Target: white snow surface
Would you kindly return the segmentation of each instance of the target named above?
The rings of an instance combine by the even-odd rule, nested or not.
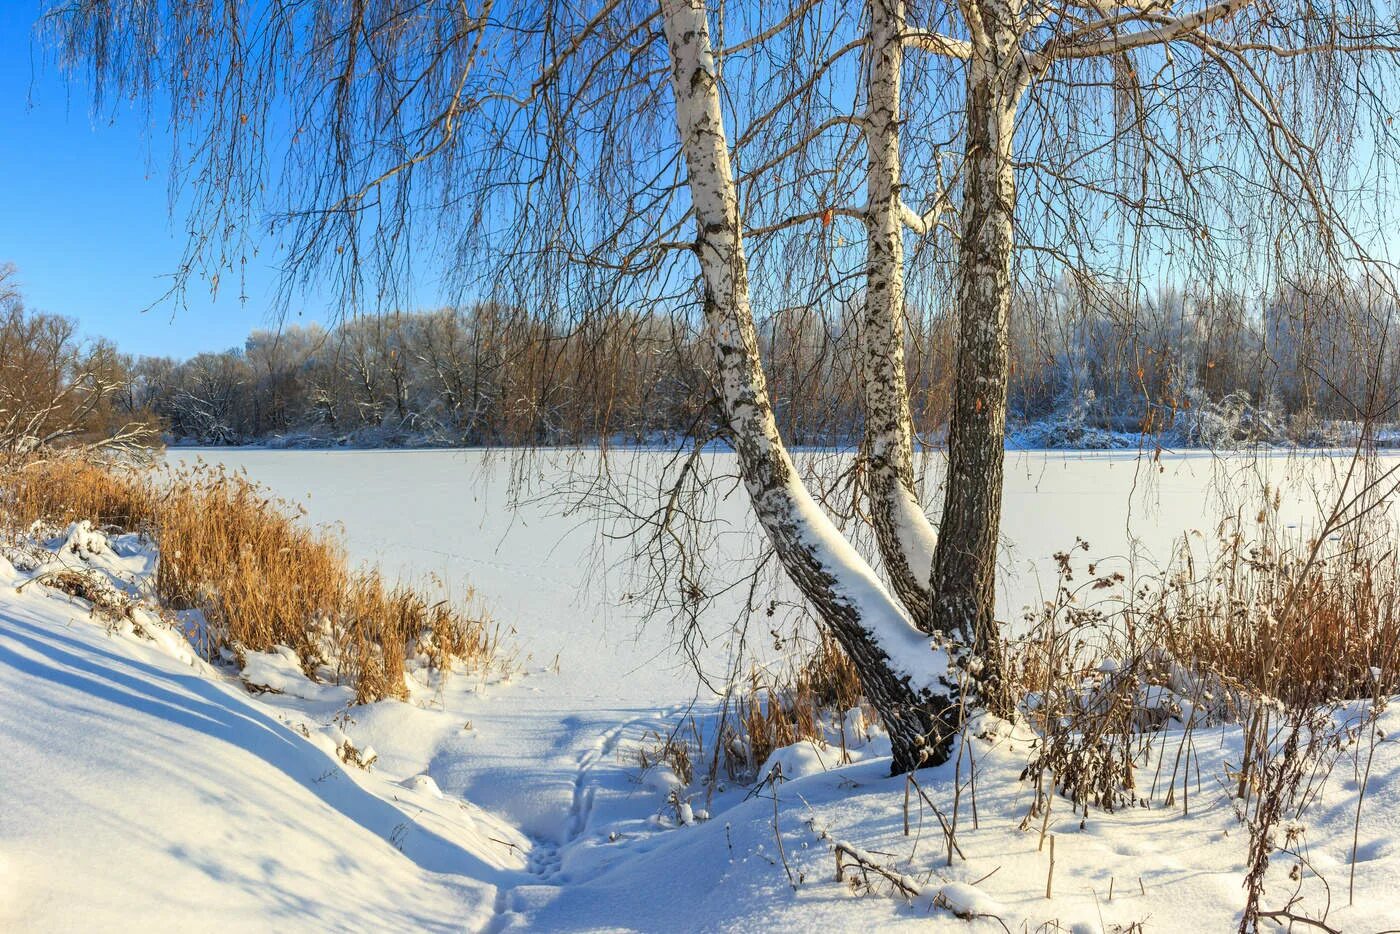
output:
[[[0,561],[0,931],[111,930],[842,930],[940,926],[975,931],[1033,930],[1052,920],[1065,930],[1225,931],[1237,925],[1248,836],[1220,780],[1240,752],[1236,728],[1195,732],[1188,815],[1179,806],[1074,814],[1059,800],[1047,828],[1057,838],[1053,899],[1044,898],[1049,861],[1035,828],[1020,830],[1033,790],[1017,779],[1027,754],[1015,737],[976,743],[977,821],[964,788],[957,837],[965,857],[949,865],[937,819],[914,798],[911,835],[903,834],[905,782],[888,777],[887,743],[876,733],[867,742],[859,711],[846,715],[850,763],[838,747],[803,744],[773,753],[787,781],[704,794],[661,766],[643,774],[636,751],[712,705],[664,627],[643,628],[624,599],[619,546],[550,506],[506,509],[507,461],[475,452],[226,452],[212,455],[308,506],[311,522],[341,522],[353,557],[380,562],[391,575],[436,576],[452,594],[471,586],[520,648],[513,674],[415,675],[411,700],[352,707],[348,688],[306,680],[287,651],[251,655],[242,673],[200,662],[179,633],[144,604],[119,625],[95,616],[87,603],[30,579],[62,564],[94,570],[137,600],[148,592],[155,556],[141,541],[69,528],[34,560]],[[1236,503],[1220,490],[1298,472],[1297,463],[1187,456],[1144,465],[1127,456],[1008,455],[1002,614],[1037,600],[1057,551],[1089,538],[1093,557],[1166,554],[1182,529],[1209,530]],[[1357,834],[1354,905],[1347,894],[1359,773],[1347,756],[1300,828],[1309,861],[1295,909],[1347,932],[1400,928],[1400,723],[1396,712],[1384,715]],[[917,883],[920,895],[908,901],[882,888],[863,894],[834,879],[833,841],[846,843]],[[919,774],[921,786],[946,814],[972,770],[968,759]],[[1281,907],[1294,890],[1290,859],[1279,853],[1269,874],[1269,907]],[[734,527],[720,547],[751,549],[739,502],[722,504]],[[1301,504],[1331,462],[1305,462],[1306,479],[1284,493]],[[367,771],[341,761],[346,742],[374,762]],[[719,641],[709,650],[720,665],[730,648]]]

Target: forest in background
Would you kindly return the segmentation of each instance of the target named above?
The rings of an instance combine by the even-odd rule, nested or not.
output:
[[[26,308],[12,267],[0,277],[0,354],[11,448],[58,431],[77,438],[141,429],[175,444],[240,445],[473,446],[658,443],[682,437],[718,438],[722,421],[711,400],[707,346],[691,315],[614,310],[567,330],[552,316],[493,302],[348,319],[331,327],[294,325],[252,331],[242,346],[179,359],[124,354],[108,340],[82,340],[73,321]],[[1390,350],[1395,314],[1385,290],[1360,284],[1328,289],[1293,285],[1265,301],[1168,289],[1136,301],[1107,289],[1075,282],[1041,294],[1018,294],[1012,308],[1008,440],[1020,447],[1102,448],[1139,445],[1227,447],[1251,443],[1321,445],[1350,441],[1348,430],[1362,411],[1390,416],[1394,401],[1358,398],[1366,373],[1354,364],[1380,350],[1381,386],[1400,383],[1400,356]],[[783,432],[797,445],[850,445],[860,437],[858,302],[824,308],[792,308],[761,321],[760,336]],[[951,394],[954,324],[949,314],[911,312],[908,323],[909,368],[915,423],[925,445],[942,443]]]

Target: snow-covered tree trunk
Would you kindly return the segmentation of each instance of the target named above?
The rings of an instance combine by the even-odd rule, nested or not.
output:
[[[958,347],[944,506],[932,571],[932,625],[973,647],[986,664],[996,662],[997,632],[994,619],[996,549],[1002,500],[1005,414],[1009,373],[1008,335],[1015,198],[1012,145],[1017,104],[1023,89],[1024,74],[1016,31],[1001,24],[1014,23],[1017,15],[1003,3],[983,0],[981,22],[973,24],[973,52],[967,64],[966,141],[958,280]]]
[[[903,212],[900,154],[901,82],[905,13],[903,0],[870,0],[867,84],[868,109],[864,123],[868,157],[867,192],[868,260],[862,349],[865,420],[864,452],[869,508],[886,576],[897,595],[921,627],[929,620],[928,575],[937,538],[917,496],[913,466],[913,432],[905,365]]]
[[[704,280],[707,325],[714,341],[719,392],[751,504],[786,571],[855,664],[866,694],[891,736],[895,773],[946,760],[956,710],[946,652],[919,632],[866,563],[812,499],[779,435],[766,388],[752,312],[738,201],[732,171],[704,0],[660,0],[670,53],[675,107],[697,229],[696,251]]]

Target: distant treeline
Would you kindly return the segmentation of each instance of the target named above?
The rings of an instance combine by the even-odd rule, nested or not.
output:
[[[644,443],[681,434],[715,434],[707,346],[687,318],[606,312],[569,327],[521,309],[486,302],[459,308],[355,318],[328,329],[296,326],[252,333],[242,347],[181,360],[148,357],[130,360],[129,408],[157,416],[174,442],[237,444],[265,441],[382,444],[542,445],[597,442]],[[1168,291],[1130,303],[1105,290],[1075,286],[1018,298],[1012,320],[1010,423],[1026,442],[1046,446],[1100,446],[1124,435],[1147,434],[1178,444],[1219,445],[1245,440],[1324,442],[1329,423],[1356,420],[1366,406],[1382,410],[1375,386],[1395,387],[1399,356],[1386,350],[1393,308],[1372,289],[1289,290],[1265,303]],[[860,435],[858,308],[824,312],[798,308],[766,319],[760,333],[775,407],[788,438],[798,445],[850,443]],[[917,426],[926,441],[936,444],[947,417],[954,337],[952,319],[944,314],[912,314],[906,344]]]
[[[80,341],[73,321],[24,308],[12,267],[0,266],[0,454],[41,444],[122,438],[137,442],[157,431],[173,442],[201,444],[540,445],[655,442],[679,437],[722,438],[709,384],[710,352],[692,317],[610,311],[567,326],[546,314],[489,302],[435,311],[352,318],[329,329],[296,326],[252,333],[241,347],[182,360],[127,356],[108,341]],[[1289,288],[1267,301],[1166,291],[1132,303],[1105,288],[1080,284],[1019,295],[1012,314],[1009,430],[1013,443],[1042,447],[1095,447],[1157,441],[1172,445],[1223,446],[1252,441],[1318,444],[1340,441],[1365,412],[1394,423],[1400,356],[1395,353],[1394,307],[1379,287]],[[760,333],[774,407],[791,444],[850,445],[861,437],[859,307],[797,308],[765,319]],[[948,412],[954,335],[950,316],[911,309],[907,345],[916,426],[925,444],[940,443]]]

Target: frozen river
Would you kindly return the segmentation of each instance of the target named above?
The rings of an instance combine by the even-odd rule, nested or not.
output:
[[[497,620],[515,630],[514,641],[543,665],[560,658],[563,676],[587,677],[587,660],[606,654],[627,677],[609,689],[651,698],[673,694],[679,661],[668,630],[624,599],[638,588],[628,574],[627,543],[609,538],[585,511],[567,511],[574,494],[552,492],[595,472],[597,454],[577,451],[543,455],[523,468],[501,451],[278,451],[254,449],[172,450],[171,461],[209,460],[243,471],[281,496],[304,506],[312,523],[340,525],[352,558],[378,563],[391,577],[434,578],[453,597],[472,589]],[[1071,549],[1078,536],[1091,544],[1083,558],[1149,569],[1166,563],[1184,534],[1202,545],[1212,541],[1223,516],[1239,514],[1247,527],[1258,513],[1263,489],[1280,492],[1282,523],[1307,525],[1347,465],[1344,456],[1313,454],[1173,454],[1154,459],[1132,453],[1008,452],[998,614],[1013,621],[1054,587],[1054,552]],[[718,521],[708,560],[720,568],[753,553],[756,544],[742,490],[729,487],[715,512]],[[667,455],[652,452],[613,454],[613,478],[633,477],[633,500],[643,504],[653,492],[639,491]],[[734,615],[735,601],[719,601],[704,620],[715,660],[729,651],[720,635]],[[928,472],[934,489],[942,467],[931,457]],[[655,694],[656,677],[670,682],[671,691]],[[717,453],[719,468],[733,457]]]

